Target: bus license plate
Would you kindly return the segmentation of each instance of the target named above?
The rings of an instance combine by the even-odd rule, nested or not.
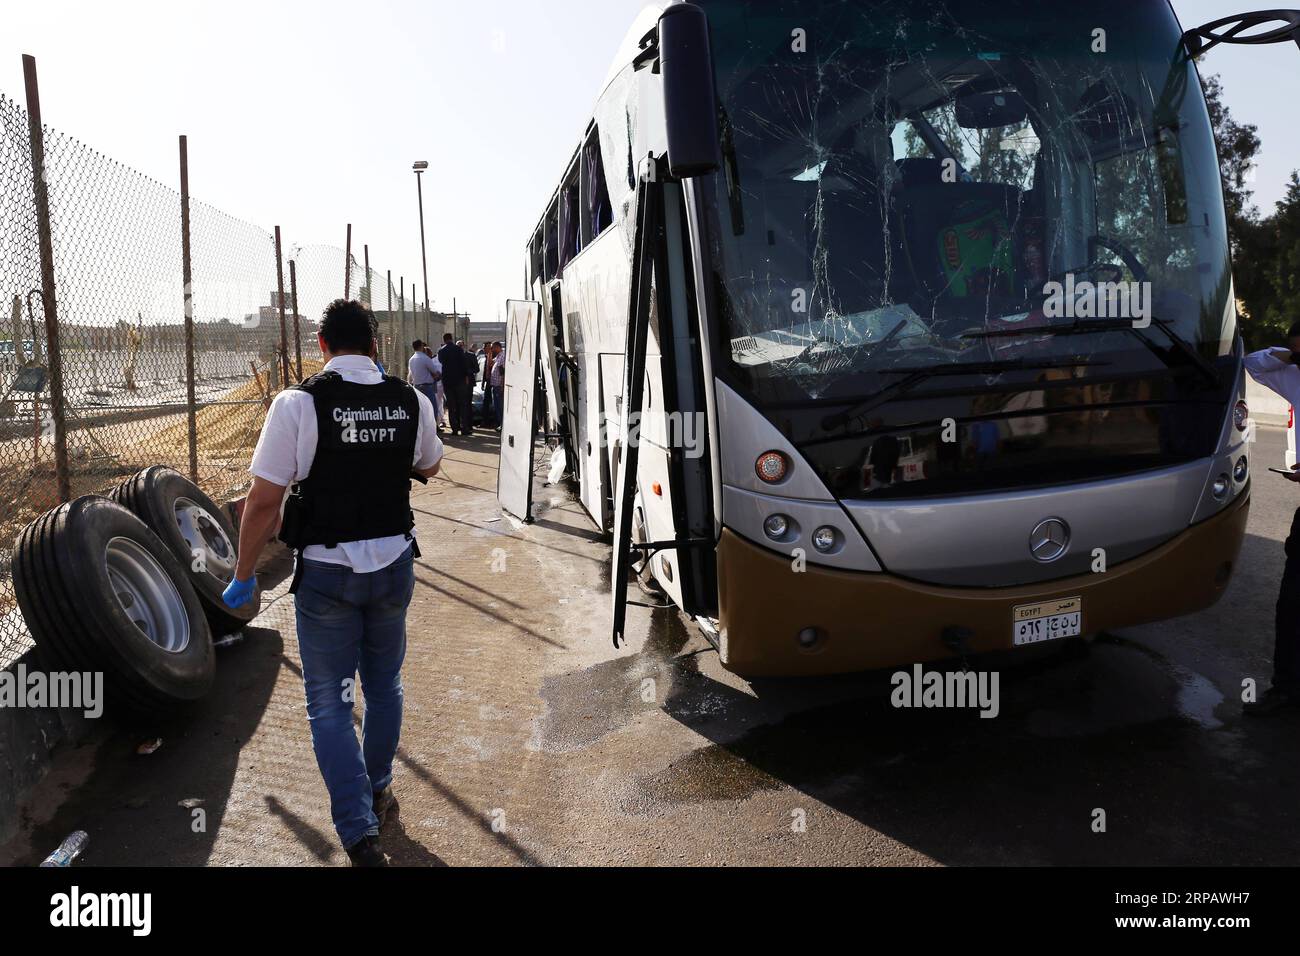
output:
[[[1018,606],[1013,609],[1013,638],[1015,647],[1080,636],[1082,632],[1082,598],[1073,598],[1032,605]]]

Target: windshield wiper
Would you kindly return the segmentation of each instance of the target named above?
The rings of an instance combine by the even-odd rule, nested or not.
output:
[[[919,368],[897,368],[881,370],[881,374],[898,374],[906,376],[845,411],[826,416],[822,422],[822,428],[829,431],[846,425],[875,409],[908,393],[927,380],[937,377],[973,374],[996,375],[1009,371],[1026,370],[1044,370],[1107,365],[1111,363],[1076,359],[1065,359],[1052,361],[1009,360],[981,363],[962,363]]]
[[[961,338],[972,339],[1083,335],[1107,331],[1127,331],[1138,337],[1140,341],[1169,367],[1174,367],[1169,356],[1146,333],[1143,327],[1134,326],[1130,319],[1077,319],[1071,325],[1034,327],[1020,330],[995,330],[967,333]],[[1220,386],[1221,381],[1217,370],[1195,347],[1176,333],[1164,319],[1152,318],[1151,325],[1160,329],[1168,338],[1175,349],[1192,363],[1213,386]]]

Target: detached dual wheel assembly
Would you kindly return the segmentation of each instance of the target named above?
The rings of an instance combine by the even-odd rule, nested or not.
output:
[[[189,570],[189,579],[204,608],[214,635],[221,636],[239,630],[256,617],[260,609],[260,592],[242,608],[232,611],[223,603],[222,594],[234,578],[237,555],[237,533],[225,512],[194,484],[177,472],[164,466],[153,466],[142,471],[116,488],[109,497],[134,513],[159,536],[173,554]]]
[[[146,469],[122,484],[107,498],[88,495],[39,517],[21,533],[14,548],[13,581],[20,609],[48,666],[61,671],[103,672],[107,691],[119,702],[139,712],[164,711],[197,700],[211,689],[215,668],[212,636],[240,629],[258,614],[260,597],[236,612],[226,608],[220,596],[234,576],[238,536],[223,511],[192,483],[171,469],[159,466]]]
[[[15,591],[19,606],[47,666],[63,671],[103,672],[107,691],[120,702],[142,713],[165,710],[203,697],[211,687],[215,667],[210,628],[186,570],[152,530],[128,510],[102,497],[84,497],[48,512],[23,530],[16,543],[13,567]]]

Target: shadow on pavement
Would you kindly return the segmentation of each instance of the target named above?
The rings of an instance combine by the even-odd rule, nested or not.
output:
[[[29,853],[13,861],[17,865],[35,865],[73,830],[85,830],[92,836],[81,862],[90,866],[202,865],[207,862],[223,820],[243,746],[258,729],[280,672],[284,647],[279,632],[250,626],[243,642],[218,652],[215,684],[210,694],[192,708],[168,718],[114,718],[106,741],[85,750],[94,760],[82,781],[41,801],[60,804],[51,819],[32,828]],[[194,832],[194,812],[179,803],[199,799],[206,818],[201,832]],[[141,743],[161,738],[162,745],[149,756],[136,752]],[[40,786],[59,786],[49,778]]]
[[[1091,647],[1076,641],[1035,662],[1012,664],[996,655],[970,660],[973,670],[999,670],[1001,709],[996,719],[981,719],[976,711],[894,708],[891,671],[844,677],[753,682],[754,698],[700,672],[700,654],[680,654],[693,636],[676,610],[655,611],[644,653],[562,677],[542,692],[551,708],[547,738],[564,750],[563,735],[582,729],[568,744],[576,749],[620,728],[632,714],[608,713],[602,723],[568,721],[563,702],[649,674],[671,684],[662,711],[712,742],[636,780],[649,803],[678,804],[743,800],[757,793],[790,787],[946,865],[1293,865],[1300,856],[1300,829],[1295,825],[1300,781],[1293,750],[1300,712],[1274,721],[1253,722],[1200,675],[1135,642],[1104,634]],[[1093,832],[1097,810],[1105,812],[1105,832]]]

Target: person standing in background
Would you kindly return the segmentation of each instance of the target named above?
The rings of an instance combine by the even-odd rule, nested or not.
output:
[[[1244,705],[1244,711],[1250,716],[1270,716],[1284,710],[1293,710],[1300,706],[1300,509],[1296,510],[1284,548],[1285,562],[1275,616],[1274,670],[1271,689],[1257,701]],[[1269,349],[1251,354],[1245,360],[1245,368],[1255,381],[1279,395],[1294,407],[1300,406],[1300,321],[1289,329],[1286,347]],[[1300,463],[1286,479],[1300,484]]]
[[[435,366],[423,341],[417,339],[412,344],[413,352],[408,362],[408,383],[429,398],[433,406],[436,421],[439,415],[439,407],[437,389],[437,383],[442,374]]]
[[[430,359],[433,368],[437,375],[437,379],[435,387],[438,402],[437,409],[437,430],[440,434],[444,429],[447,419],[445,392],[442,381],[443,370],[440,362],[431,346],[427,344],[424,347],[424,352]]]
[[[488,370],[490,389],[493,396],[493,407],[494,413],[492,421],[496,431],[500,431],[503,425],[504,399],[505,365],[506,356],[502,345],[499,341],[492,344],[490,352],[491,357]]]
[[[490,378],[493,355],[493,343],[485,343],[483,348],[479,355],[482,369],[481,378],[481,386],[483,390],[483,421],[484,427],[492,427],[494,420],[499,417],[499,413],[495,411],[495,397],[490,386]]]
[[[437,355],[443,371],[442,381],[446,397],[452,435],[471,435],[472,428],[471,384],[474,376],[471,370],[472,359],[454,340],[450,332],[444,335],[444,343]],[[467,407],[471,408],[469,416],[464,414]]]

